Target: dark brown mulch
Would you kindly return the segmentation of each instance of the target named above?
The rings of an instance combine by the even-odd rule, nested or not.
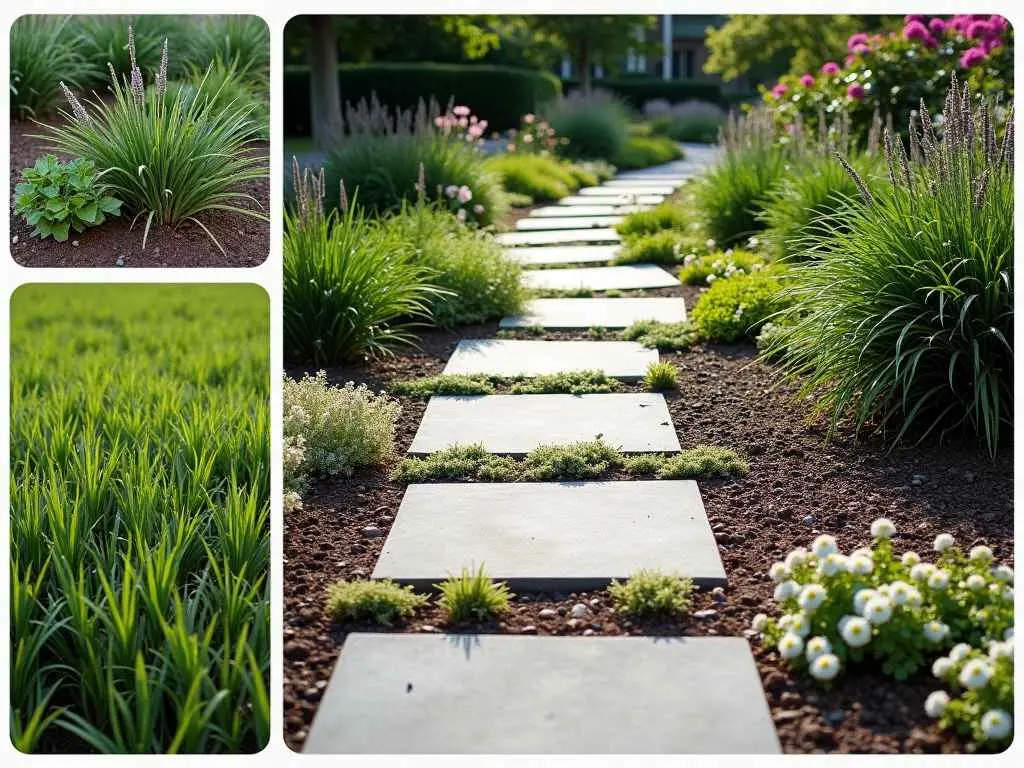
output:
[[[187,221],[176,227],[153,227],[149,233],[146,249],[142,251],[143,225],[138,224],[130,230],[132,216],[122,215],[81,234],[73,233],[67,242],[59,243],[50,238],[43,240],[31,236],[32,228],[13,212],[13,192],[22,170],[48,151],[45,142],[31,136],[43,132],[43,127],[34,123],[11,120],[10,125],[11,253],[16,262],[26,267],[116,267],[120,256],[124,267],[253,267],[263,263],[269,255],[270,239],[270,223],[244,214],[218,211],[201,214],[199,218],[227,252],[222,253],[199,226]],[[269,160],[266,178],[249,181],[238,190],[259,200],[259,206],[249,201],[240,202],[239,207],[269,213]],[[251,151],[259,157],[268,158],[268,143],[251,144]]]
[[[826,442],[822,425],[806,422],[807,406],[794,400],[792,387],[777,385],[772,369],[756,361],[753,346],[699,346],[687,353],[661,355],[679,368],[680,393],[668,402],[683,447],[709,442],[746,454],[752,470],[745,478],[699,482],[729,580],[724,603],[716,603],[709,593],[698,594],[692,610],[713,609],[718,613],[709,619],[686,618],[669,624],[629,623],[610,611],[605,590],[576,594],[544,594],[515,599],[511,613],[484,626],[447,628],[436,606],[423,609],[395,632],[465,631],[555,634],[681,634],[744,636],[755,613],[771,611],[772,586],[766,576],[767,567],[797,545],[806,545],[820,532],[833,533],[845,551],[869,543],[869,523],[885,514],[898,526],[896,548],[930,552],[934,535],[949,530],[964,547],[986,541],[1000,559],[1012,564],[1012,446],[994,462],[974,446],[927,446],[889,451],[870,437],[857,442],[845,431]],[[386,467],[360,470],[351,478],[320,482],[304,496],[304,509],[285,515],[284,650],[285,737],[289,746],[300,750],[346,633],[371,627],[337,624],[324,616],[324,591],[331,582],[369,576],[399,506],[404,489],[386,480],[394,461]],[[782,667],[774,651],[762,648],[755,637],[751,643],[781,742],[786,752],[963,752],[963,742],[938,728],[923,712],[923,700],[935,686],[926,672],[902,684],[865,669],[846,674],[828,691]],[[497,323],[426,334],[419,349],[391,360],[327,370],[335,383],[356,380],[379,390],[391,380],[438,374],[460,338],[493,336]],[[426,401],[406,399],[398,430],[398,455],[403,454],[417,429]],[[587,619],[571,625],[566,617],[573,604],[595,602]],[[368,539],[361,531],[372,523],[382,534]],[[555,608],[558,618],[540,619],[543,608]],[[581,334],[548,334],[546,338],[573,338]]]

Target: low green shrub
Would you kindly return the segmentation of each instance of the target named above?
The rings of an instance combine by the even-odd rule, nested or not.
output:
[[[505,189],[510,192],[529,196],[535,201],[547,201],[558,200],[568,195],[581,185],[569,167],[550,155],[530,154],[502,154],[486,159],[485,166],[500,178]]]
[[[678,142],[715,143],[726,120],[726,113],[717,105],[699,102],[686,102],[674,106],[670,112],[652,116],[650,121],[653,133],[662,135]]]
[[[11,115],[19,119],[33,118],[40,119],[56,105],[61,96],[61,82],[76,89],[86,85],[92,76],[92,69],[74,41],[74,36],[70,29],[68,17],[24,15],[16,19],[10,28],[10,78],[9,83]]]
[[[389,580],[378,581],[341,581],[328,586],[326,605],[329,616],[336,621],[369,621],[389,627],[412,616],[417,609],[427,604],[427,598],[414,592],[412,587],[403,587]]]
[[[749,471],[749,466],[745,460],[733,451],[715,446],[698,445],[672,456],[667,457],[657,474],[660,479],[685,479],[703,477],[720,477],[743,476]]]
[[[613,580],[608,590],[618,613],[638,618],[655,617],[678,617],[685,616],[689,610],[694,587],[691,579],[654,570],[645,569],[637,572],[624,582]]]
[[[403,381],[393,382],[389,388],[392,394],[419,397],[429,397],[439,395],[477,395],[494,394],[500,388],[512,394],[583,394],[612,392],[618,388],[618,381],[599,370],[562,372],[531,377],[505,377],[482,375],[445,374]]]
[[[523,309],[526,293],[521,280],[522,266],[506,256],[501,246],[489,233],[467,226],[447,211],[421,201],[413,206],[408,205],[398,214],[384,221],[384,228],[396,234],[412,252],[409,261],[431,271],[432,281],[442,290],[428,296],[427,303],[435,326],[446,328],[517,314]]]
[[[598,439],[592,441],[578,442],[565,445],[540,445],[528,453],[523,462],[523,478],[530,481],[560,481],[592,479],[622,465],[623,458],[620,452],[602,440]]]
[[[954,730],[975,745],[982,745],[991,750],[1007,749],[1013,739],[1014,667],[1014,642],[1011,629],[1010,637],[991,641],[987,649],[956,646],[948,657],[940,657],[933,666],[933,674],[957,694],[953,699],[943,690],[933,691],[925,701],[924,709],[929,716],[938,719],[940,727]]]
[[[194,68],[205,69],[210,62],[218,60],[233,68],[243,81],[265,89],[269,80],[269,28],[261,17],[254,15],[211,15],[197,18],[195,28],[189,31],[185,55],[185,61]]]
[[[683,268],[679,270],[678,277],[685,285],[709,285],[718,280],[730,278],[734,276],[759,272],[768,266],[768,261],[758,254],[748,251],[730,248],[725,251],[712,251],[703,255],[697,255],[694,251],[682,257]]]
[[[412,251],[396,231],[367,218],[358,203],[350,204],[344,213],[334,208],[325,216],[323,209],[323,178],[307,171],[300,177],[296,161],[294,171],[298,202],[295,210],[285,210],[283,249],[284,356],[289,361],[333,364],[367,356],[387,355],[396,347],[413,342],[412,328],[430,317],[430,306],[440,289],[428,282],[435,274],[425,266],[414,261]]]
[[[516,462],[512,459],[491,454],[480,444],[463,446],[454,445],[423,458],[406,458],[397,465],[390,476],[391,481],[401,484],[409,484],[434,480],[457,480],[473,478],[488,482],[508,482],[514,480],[518,471]]]
[[[595,180],[594,184],[598,184],[611,179],[616,175],[617,170],[615,166],[605,160],[595,159],[574,162],[571,166],[575,174],[579,170],[592,175]],[[593,184],[584,183],[581,179],[580,186],[592,186]]]
[[[672,363],[664,361],[649,364],[643,381],[644,387],[647,391],[656,391],[673,390],[678,387],[678,372],[676,368]]]
[[[460,576],[450,576],[446,581],[434,586],[441,592],[438,603],[446,612],[451,622],[480,622],[507,611],[512,594],[505,583],[497,583],[489,579],[482,564],[475,573],[464,567]]]
[[[683,102],[697,100],[704,102],[721,103],[723,99],[721,86],[716,83],[691,80],[665,80],[659,77],[632,74],[613,77],[603,77],[600,82],[600,87],[607,90],[628,105],[631,110],[640,111],[648,101],[658,99],[673,102]],[[562,79],[563,92],[575,91],[581,84],[576,78]]]
[[[682,158],[684,154],[682,150],[676,142],[663,136],[630,136],[618,153],[610,157],[611,162],[619,169],[640,169],[663,164]]]
[[[494,394],[496,390],[491,378],[485,375],[445,374],[392,382],[388,388],[391,394],[422,398],[445,395],[481,395]]]
[[[95,164],[87,160],[79,159],[64,163],[51,154],[37,159],[33,167],[22,170],[19,183],[15,187],[15,213],[24,217],[27,224],[33,227],[32,235],[44,239],[51,236],[58,242],[66,242],[71,231],[82,234],[89,227],[102,224],[108,216],[119,216],[122,201],[106,194],[106,187],[98,181]]]
[[[506,192],[505,199],[508,206],[512,208],[525,208],[530,207],[535,203],[531,196],[519,193]]]
[[[686,321],[679,323],[667,323],[651,320],[638,321],[623,331],[623,338],[628,341],[636,341],[646,347],[657,349],[661,351],[684,351],[690,349],[697,340],[697,335],[692,324]]]
[[[789,281],[785,279],[787,272],[783,267],[776,266],[747,274],[737,274],[727,279],[715,280],[709,289],[699,297],[691,312],[691,320],[699,338],[703,341],[722,343],[733,343],[745,338],[755,339],[763,324],[776,313],[786,309],[793,301],[784,290]]]
[[[574,394],[609,393],[618,389],[618,381],[599,370],[585,370],[554,373],[516,380],[512,383],[510,389],[511,394]]]
[[[653,208],[628,214],[620,223],[615,226],[616,231],[626,239],[659,232],[665,230],[674,230],[680,233],[685,233],[690,227],[692,216],[683,205],[674,201],[666,201]]]
[[[630,264],[649,263],[665,265],[675,265],[682,260],[681,253],[684,247],[688,247],[692,241],[679,231],[672,229],[665,229],[632,237],[625,242],[615,258],[615,264]]]
[[[602,91],[587,92],[577,91],[546,106],[545,114],[549,122],[561,137],[568,139],[568,144],[559,147],[559,151],[563,156],[576,160],[605,160],[615,164],[613,158],[617,158],[627,143],[628,114],[623,106],[613,97]]]

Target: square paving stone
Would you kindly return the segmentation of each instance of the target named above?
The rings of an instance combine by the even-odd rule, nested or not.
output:
[[[654,185],[645,183],[638,185],[607,186],[587,187],[579,189],[576,194],[585,197],[616,197],[626,194],[644,195],[651,194],[671,195],[676,190],[676,185],[663,183]]]
[[[615,259],[620,247],[619,245],[598,245],[572,245],[511,248],[504,251],[505,256],[526,266],[561,264],[599,263],[606,263]]]
[[[604,182],[602,186],[613,188],[625,187],[630,188],[663,187],[668,185],[672,185],[676,187],[682,186],[690,177],[689,175],[671,174],[654,175],[644,176],[617,178]]]
[[[667,195],[643,193],[645,194],[629,194],[613,195],[597,198],[591,195],[585,196],[575,195],[569,196],[558,201],[558,205],[567,207],[582,206],[589,206],[597,204],[632,205],[646,205],[651,206],[659,204],[664,201]]]
[[[471,563],[484,564],[491,579],[505,581],[514,592],[571,592],[605,588],[613,579],[624,580],[641,569],[655,569],[692,578],[697,587],[708,589],[726,584],[725,573],[695,480],[658,481],[534,483],[461,483],[409,485],[371,577],[378,579],[390,579],[425,591]]]
[[[579,637],[449,634],[350,633],[346,639],[304,746],[307,753],[429,754],[775,754],[781,751],[754,659],[746,639],[731,637]]]
[[[680,297],[643,297],[639,298],[592,298],[536,299],[529,302],[524,314],[505,317],[500,322],[500,328],[525,328],[537,326],[557,330],[597,327],[612,329],[626,328],[641,320],[653,320],[665,323],[676,323],[686,321],[685,301]]]
[[[610,393],[603,394],[569,395],[557,394],[535,395],[435,396],[429,400],[417,432],[409,449],[411,455],[425,455],[456,445],[482,444],[489,453],[521,457],[541,444],[561,444],[593,440],[600,436],[609,444],[626,453],[661,452],[680,452],[680,446],[664,397],[655,393]]]
[[[611,228],[590,228],[582,229],[531,232],[527,231],[520,231],[499,233],[496,237],[499,243],[506,246],[520,246],[586,243],[619,243],[621,239],[617,232]]]
[[[597,216],[548,217],[529,217],[520,219],[515,223],[518,231],[573,230],[590,227],[594,228],[603,227],[611,227],[623,221],[623,215],[599,215]]]
[[[671,274],[656,265],[641,264],[619,266],[532,270],[524,273],[522,278],[525,285],[531,288],[540,289],[566,290],[579,289],[601,290],[618,289],[623,290],[668,287],[679,285],[678,279]]]
[[[569,371],[599,370],[611,377],[634,382],[644,377],[648,366],[660,359],[657,350],[649,349],[635,342],[619,341],[559,341],[491,339],[465,339],[460,341],[443,370],[443,374],[481,374],[508,377],[523,375],[529,377]]]
[[[552,205],[534,209],[530,214],[530,218],[555,218],[623,215],[649,209],[651,205],[622,205],[597,203],[592,205]]]

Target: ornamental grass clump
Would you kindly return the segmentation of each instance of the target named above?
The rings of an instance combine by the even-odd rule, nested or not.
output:
[[[505,583],[491,581],[482,564],[475,573],[464,567],[460,576],[451,576],[444,582],[434,585],[441,593],[438,603],[447,614],[449,622],[481,622],[508,610],[510,598],[514,597]]]
[[[55,106],[61,96],[61,81],[75,89],[89,82],[92,69],[73,39],[74,35],[69,26],[70,18],[38,15],[24,15],[15,20],[10,29],[10,114],[19,119],[41,117]]]
[[[648,367],[643,381],[644,389],[651,392],[673,390],[678,387],[678,372],[676,368],[672,363],[665,361],[651,363]]]
[[[864,204],[849,208],[818,253],[815,263],[796,267],[788,297],[793,304],[792,326],[780,342],[789,349],[782,369],[802,384],[801,395],[818,395],[815,412],[827,414],[833,428],[848,417],[857,431],[870,426],[892,442],[958,435],[978,438],[993,456],[1012,428],[1013,314],[1013,113],[999,126],[985,101],[972,113],[972,95],[953,80],[947,99],[939,138],[922,103],[920,127],[912,120],[908,152],[900,138],[887,134],[885,144],[889,182],[883,192],[873,192],[856,171],[847,166]]]
[[[256,199],[239,188],[248,181],[267,177],[265,159],[255,155],[250,148],[255,107],[252,103],[217,106],[217,92],[206,98],[186,99],[181,91],[167,91],[169,57],[166,39],[152,90],[147,92],[136,58],[133,32],[129,27],[130,74],[120,76],[110,68],[112,100],[95,98],[84,105],[65,85],[61,85],[71,108],[64,123],[48,126],[42,138],[58,153],[93,160],[111,194],[124,201],[127,213],[133,216],[132,226],[141,226],[143,250],[152,226],[178,226],[187,221],[199,226],[223,254],[224,248],[198,216],[215,211],[226,211],[265,220],[267,215],[244,204],[260,205]]]
[[[908,551],[897,557],[891,541],[897,530],[891,521],[882,517],[871,525],[871,544],[843,555],[832,535],[818,535],[809,549],[799,547],[771,566],[768,575],[776,585],[774,597],[781,615],[774,619],[760,613],[753,621],[753,629],[763,634],[765,644],[776,648],[784,662],[824,683],[833,680],[844,667],[870,662],[884,673],[901,681],[959,643],[977,645],[1002,640],[1013,625],[1013,570],[995,562],[991,549],[980,544],[963,554],[948,533],[935,538],[936,561],[928,564],[917,552]]]

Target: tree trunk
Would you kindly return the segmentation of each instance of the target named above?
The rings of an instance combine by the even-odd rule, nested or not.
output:
[[[311,71],[310,82],[311,126],[315,147],[322,150],[330,149],[340,139],[342,132],[342,120],[340,90],[338,71],[337,43],[332,16],[314,15],[309,17],[310,31],[310,41],[309,54]]]

